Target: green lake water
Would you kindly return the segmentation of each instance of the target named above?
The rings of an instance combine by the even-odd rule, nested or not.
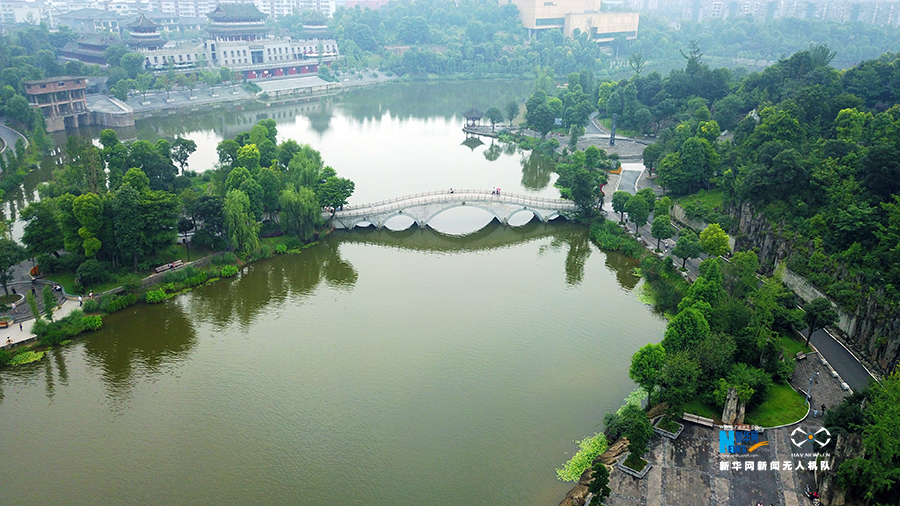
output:
[[[592,247],[583,227],[561,223],[501,227],[480,213],[456,208],[434,223],[441,230],[361,230],[335,233],[302,253],[251,264],[236,278],[199,289],[156,306],[139,305],[106,317],[104,329],[49,353],[41,363],[0,371],[0,504],[374,505],[379,506],[510,504],[530,506],[556,505],[570,485],[557,481],[554,470],[576,450],[574,441],[597,431],[604,412],[617,408],[634,386],[626,374],[632,353],[643,344],[660,341],[665,321],[637,299],[633,261]],[[195,171],[214,159],[208,148],[283,107],[278,138],[291,137],[320,149],[327,164],[357,183],[356,203],[447,187],[503,187],[507,192],[559,195],[534,161],[512,150],[491,161],[483,153],[491,146],[465,147],[459,113],[475,104],[482,109],[528,96],[527,85],[479,83],[400,84],[355,92],[309,106],[320,112],[304,113],[302,103],[234,113],[217,125],[176,117],[138,122],[137,137],[186,135],[206,142],[190,162]]]

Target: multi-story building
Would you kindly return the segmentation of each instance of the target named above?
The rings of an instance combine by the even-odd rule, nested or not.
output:
[[[0,23],[9,25],[19,23],[38,24],[49,19],[49,6],[42,1],[2,0],[0,3]]]
[[[58,25],[67,26],[75,32],[87,34],[96,33],[112,33],[121,35],[121,29],[125,20],[118,14],[103,10],[90,8],[85,8],[60,14],[56,17]]]
[[[530,31],[553,29],[561,29],[566,36],[571,37],[577,29],[584,33],[589,33],[592,39],[601,42],[610,41],[617,37],[624,36],[631,41],[637,37],[639,12],[601,12],[601,0],[499,0],[500,5],[514,4],[518,7],[523,26]]]
[[[23,83],[25,87],[25,94],[31,106],[39,110],[44,118],[47,131],[51,132],[63,130],[67,127],[77,128],[81,124],[85,124],[90,121],[85,97],[86,77],[77,77],[63,76],[34,81],[27,81]]]
[[[330,62],[339,55],[337,44],[333,39],[324,37],[325,32],[314,30],[315,36],[302,39],[270,36],[265,23],[266,16],[250,3],[238,4],[220,4],[210,15],[206,35],[200,41],[166,42],[159,37],[158,27],[149,16],[142,15],[127,25],[132,34],[127,41],[131,48],[145,54],[145,67],[150,70],[161,71],[172,65],[176,70],[208,66],[215,68],[227,67],[242,73],[246,78],[253,78],[317,72],[320,56],[323,62]]]

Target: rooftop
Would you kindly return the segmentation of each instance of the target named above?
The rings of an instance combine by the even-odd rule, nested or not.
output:
[[[85,8],[72,11],[57,16],[58,18],[69,19],[81,19],[85,20],[102,19],[113,19],[117,20],[121,19],[121,16],[115,13],[103,10],[90,8]]]
[[[246,4],[220,3],[215,10],[207,15],[212,21],[226,21],[230,19],[237,20],[264,20],[267,16],[257,9],[255,5],[251,4]]]
[[[126,25],[130,29],[136,29],[140,28],[145,29],[154,29],[158,26],[154,22],[149,19],[142,13],[140,16]]]
[[[83,81],[87,81],[85,76],[57,76],[40,80],[28,81],[23,82],[26,85],[34,85],[54,83],[56,82],[63,81],[79,79]]]

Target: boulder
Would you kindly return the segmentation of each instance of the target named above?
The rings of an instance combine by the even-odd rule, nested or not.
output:
[[[559,506],[585,506],[585,498],[588,493],[588,487],[580,484],[574,487],[567,493],[565,498],[559,503]]]
[[[737,417],[737,411],[738,399],[735,387],[731,387],[728,391],[722,414],[722,422],[727,425],[734,424]]]
[[[614,465],[617,458],[621,455],[627,452],[629,443],[628,439],[624,437],[621,437],[611,445],[610,445],[606,451],[595,459],[596,462],[598,460],[605,465],[610,466]]]

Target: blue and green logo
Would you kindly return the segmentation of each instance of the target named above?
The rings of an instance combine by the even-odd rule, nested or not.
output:
[[[755,430],[733,430],[735,431],[719,430],[719,448],[720,454],[743,454],[750,453],[763,446],[767,446],[769,441],[760,441],[760,433]]]

